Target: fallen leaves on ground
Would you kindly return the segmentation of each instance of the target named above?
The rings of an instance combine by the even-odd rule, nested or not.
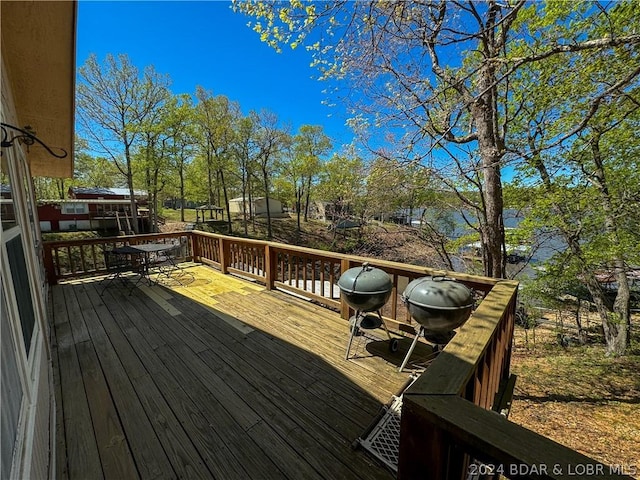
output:
[[[512,358],[512,372],[518,375],[511,412],[510,420],[608,465],[623,465],[630,474],[633,466],[640,467],[640,352],[631,348],[627,356],[616,358],[606,357],[604,347],[597,344],[564,348],[557,344],[555,330],[538,328],[535,345],[529,338],[527,343],[523,330],[517,327]]]

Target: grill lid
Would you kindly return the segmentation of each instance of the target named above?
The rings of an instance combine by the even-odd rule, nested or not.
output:
[[[474,302],[471,291],[464,285],[455,280],[440,276],[424,277],[416,279],[408,284],[402,296],[403,300],[417,306],[442,310],[457,310],[472,307]]]
[[[382,270],[371,266],[368,262],[364,262],[361,267],[350,268],[341,275],[338,281],[339,288],[344,292],[350,294],[368,294],[373,295],[380,294],[384,294],[391,291],[392,287],[392,282],[388,274]]]

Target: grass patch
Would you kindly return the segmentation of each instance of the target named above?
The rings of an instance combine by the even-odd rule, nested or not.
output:
[[[167,222],[181,222],[181,213],[180,209],[173,210],[175,209],[164,208],[160,214],[160,216],[164,217]],[[196,223],[196,209],[185,209],[185,222]]]
[[[100,235],[95,231],[72,231],[68,232],[60,232],[42,233],[43,241],[65,241],[70,240],[85,239],[100,238]]]

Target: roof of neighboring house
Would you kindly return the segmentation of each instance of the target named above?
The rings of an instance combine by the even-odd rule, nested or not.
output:
[[[340,230],[345,229],[358,228],[363,225],[365,224],[365,223],[359,220],[355,220],[345,219],[339,221],[333,225],[330,225],[330,229],[335,229]]]
[[[231,202],[241,202],[243,199],[243,197],[237,197],[232,199],[228,200]],[[267,197],[260,196],[262,197],[252,197],[251,200],[255,201],[259,200],[263,200]],[[269,201],[278,201],[279,203],[279,200],[274,198],[269,198]],[[248,198],[247,196],[245,200],[249,201],[249,197]]]
[[[48,205],[52,204],[55,205],[64,203],[67,204],[71,203],[76,204],[118,204],[129,205],[131,200],[123,199],[43,199],[38,201],[38,205]]]
[[[128,188],[117,188],[95,187],[70,187],[74,194],[105,195],[110,195],[127,196],[131,194]],[[147,191],[143,190],[134,190],[134,195],[138,197],[147,197]]]
[[[0,193],[11,193],[11,187],[10,185],[0,184]]]
[[[203,205],[195,207],[196,210],[224,210],[224,208],[219,206],[206,204],[204,205]]]

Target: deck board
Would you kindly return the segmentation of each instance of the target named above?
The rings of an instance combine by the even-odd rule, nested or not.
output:
[[[188,378],[181,377],[179,371],[177,377],[172,374],[162,361],[157,351],[167,346],[158,347],[154,350],[145,337],[134,325],[130,320],[130,316],[139,316],[138,312],[134,309],[123,308],[122,304],[117,301],[119,297],[108,292],[106,298],[110,303],[110,311],[115,321],[130,344],[129,348],[134,349],[144,369],[149,372],[158,387],[176,415],[180,420],[191,441],[201,454],[213,477],[218,478],[240,479],[248,478],[247,472],[232,454],[228,448],[225,440],[216,432],[206,414],[206,410],[193,401],[187,392],[189,388]],[[124,358],[129,358],[125,365],[131,373],[139,370],[137,362],[132,356],[124,354]],[[128,350],[125,344],[119,344],[118,352],[122,354]]]
[[[102,470],[97,446],[93,431],[90,411],[84,388],[79,360],[71,340],[72,336],[70,324],[64,323],[56,327],[58,340],[58,352],[59,366],[61,373],[60,378],[64,412],[65,433],[68,471],[69,479],[82,478],[103,478]]]
[[[409,373],[399,374],[395,365],[364,350],[361,359],[344,361],[349,325],[336,313],[298,299],[216,271],[203,265],[188,267],[194,285],[144,286],[131,290],[116,283],[103,291],[98,278],[70,281],[52,288],[54,366],[59,410],[58,444],[58,478],[137,478],[298,479],[391,479],[391,474],[362,451],[350,447],[382,407],[405,382]]]
[[[121,359],[104,329],[94,308],[91,299],[87,294],[83,285],[79,285],[75,290],[79,307],[89,328],[92,343],[100,362],[105,379],[108,384],[114,403],[117,408],[130,447],[135,456],[139,474],[141,478],[175,478],[175,473],[167,456],[163,451],[161,442],[152,422],[153,416],[146,412],[137,394],[134,384],[122,364]]]

